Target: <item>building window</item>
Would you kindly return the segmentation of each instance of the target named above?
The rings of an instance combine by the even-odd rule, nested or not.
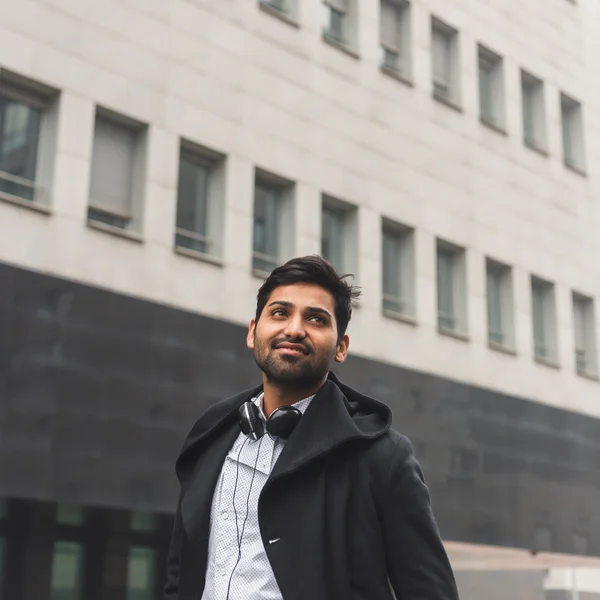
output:
[[[562,94],[561,95],[561,110],[562,128],[563,158],[565,165],[580,171],[585,171],[582,109],[580,103]]]
[[[348,22],[348,5],[349,0],[327,0],[323,1],[324,13],[323,35],[328,38],[341,43],[347,43],[348,37]]]
[[[221,156],[183,144],[180,153],[175,246],[203,255],[220,256],[221,252],[222,205],[224,200],[223,185],[223,160]]]
[[[534,277],[532,277],[531,285],[532,295],[532,313],[534,348],[534,355],[536,359],[544,362],[557,363],[557,355],[556,319],[555,296],[555,290],[553,284]]]
[[[17,83],[0,74],[0,196],[5,198],[23,200],[34,203],[47,203],[49,180],[50,176],[49,169],[44,169],[44,165],[48,166],[53,160],[54,152],[52,148],[46,147],[45,140],[49,140],[54,136],[48,135],[52,120],[50,116],[54,92],[32,83],[30,88],[26,83]]]
[[[434,18],[432,22],[432,69],[433,93],[435,98],[455,105],[459,104],[458,67],[458,31]]]
[[[156,596],[156,550],[146,547],[134,546],[129,549],[127,579],[127,587],[126,600],[154,600]]]
[[[438,239],[437,246],[437,291],[438,327],[441,332],[450,332],[466,334],[467,330],[466,315],[466,281],[465,250]]]
[[[56,520],[58,524],[76,527],[83,525],[85,518],[85,511],[82,507],[78,506],[64,505],[62,504],[57,507]]]
[[[321,255],[330,261],[339,273],[347,273],[355,268],[356,255],[356,207],[330,197],[324,197],[322,207]]]
[[[152,533],[156,531],[158,526],[158,515],[155,513],[147,511],[135,511],[131,513],[130,520],[130,527],[132,531],[140,533]]]
[[[410,4],[402,0],[381,0],[380,13],[380,40],[382,52],[382,68],[391,70],[407,77],[410,77]]]
[[[487,310],[488,316],[488,343],[493,347],[508,349],[514,349],[514,333],[512,299],[512,269],[507,266],[488,259],[486,265]]]
[[[521,75],[522,105],[523,131],[524,143],[529,147],[543,151],[546,149],[546,134],[545,115],[544,86],[542,81],[522,70]]]
[[[414,230],[399,224],[384,220],[382,226],[382,307],[384,312],[414,318],[415,314],[414,289]]]
[[[58,541],[54,544],[52,565],[51,588],[51,592],[50,596],[51,600],[80,600],[82,597],[82,584],[83,550],[82,545],[76,542],[64,541]]]
[[[253,249],[253,270],[262,273],[269,273],[282,262],[284,256],[289,254],[293,247],[291,240],[293,231],[289,197],[291,184],[276,177],[262,172],[257,172],[255,180],[254,210]]]
[[[480,45],[479,44],[478,51],[479,87],[480,117],[483,122],[500,129],[504,129],[504,108],[503,61],[501,57]]]
[[[143,181],[143,146],[145,129],[140,125],[103,111],[97,111],[94,134],[88,220],[121,229],[139,230],[141,218],[141,201]]]
[[[278,11],[284,13],[288,13],[290,9],[289,5],[289,0],[260,0],[260,4],[267,7],[276,9]]]
[[[596,337],[596,327],[594,305],[593,299],[573,292],[573,309],[576,370],[578,374],[593,376],[597,376]]]

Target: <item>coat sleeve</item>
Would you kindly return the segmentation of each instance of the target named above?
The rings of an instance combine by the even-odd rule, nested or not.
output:
[[[422,470],[414,455],[410,442],[402,436],[398,441],[390,466],[387,482],[387,493],[384,495],[381,518],[388,573],[389,578],[397,600],[458,600],[458,593],[453,573],[446,553],[431,509],[429,492],[425,484]]]
[[[166,582],[163,591],[163,600],[179,600],[179,583],[180,563],[182,539],[182,526],[180,508],[180,499],[178,503],[177,511],[175,516],[169,549],[166,568]]]

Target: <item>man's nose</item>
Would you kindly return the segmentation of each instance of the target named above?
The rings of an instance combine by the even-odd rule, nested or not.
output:
[[[284,330],[284,333],[287,337],[295,339],[303,339],[306,334],[304,326],[304,322],[301,316],[293,317],[289,319]]]

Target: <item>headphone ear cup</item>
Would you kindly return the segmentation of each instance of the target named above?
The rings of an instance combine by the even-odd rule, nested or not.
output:
[[[253,402],[246,402],[240,406],[238,413],[238,423],[241,430],[246,436],[253,440],[258,440],[264,435],[265,431],[263,422],[260,418],[259,409]]]
[[[299,422],[302,417],[302,413],[296,407],[290,406],[284,406],[277,409],[271,414],[267,420],[267,431],[272,438],[277,438],[288,439]]]

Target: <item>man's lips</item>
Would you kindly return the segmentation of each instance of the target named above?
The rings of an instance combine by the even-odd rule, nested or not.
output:
[[[275,346],[276,349],[280,350],[284,353],[289,354],[308,354],[307,349],[303,345],[290,343],[280,343]]]

